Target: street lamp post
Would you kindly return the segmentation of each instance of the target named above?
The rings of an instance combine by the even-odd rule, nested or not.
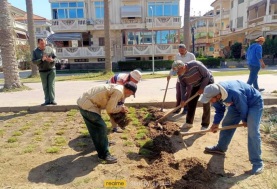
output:
[[[194,31],[195,28],[193,27],[191,28],[192,42],[192,53],[195,54],[195,42],[194,33],[195,29]]]
[[[152,34],[151,32],[152,40],[152,74],[154,74],[154,65],[155,67],[154,58],[154,37],[153,26],[154,20],[153,9],[151,5],[150,7],[152,14]]]

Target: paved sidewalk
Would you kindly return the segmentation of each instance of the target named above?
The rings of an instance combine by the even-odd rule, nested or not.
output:
[[[7,111],[14,110],[13,107],[23,107],[20,109],[25,109],[28,107],[33,107],[32,111],[33,110],[54,110],[52,109],[59,110],[59,106],[49,106],[41,108],[40,104],[44,102],[44,97],[41,83],[24,83],[33,90],[26,91],[7,93],[0,93],[0,111]],[[136,99],[132,96],[126,100],[126,104],[132,104],[141,105],[147,103],[148,105],[151,104],[161,107],[166,85],[166,78],[160,78],[158,79],[143,79],[138,85],[138,89],[136,95]],[[76,105],[76,101],[79,96],[85,91],[89,89],[93,86],[105,83],[107,81],[64,81],[62,82],[56,82],[56,100],[62,111],[62,107],[66,107],[68,108]],[[259,75],[259,84],[261,88],[265,88],[265,90],[262,94],[265,100],[265,105],[270,105],[277,104],[277,95],[274,96],[271,92],[277,89],[277,85],[273,82],[277,80],[277,74],[272,74],[268,75]],[[166,107],[174,107],[176,90],[175,86],[176,82],[176,78],[172,78],[170,81],[167,93],[166,100]],[[227,76],[215,77],[215,82],[227,80],[237,80],[247,81],[249,75],[245,75],[241,76]]]

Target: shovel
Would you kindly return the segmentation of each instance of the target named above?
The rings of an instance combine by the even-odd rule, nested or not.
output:
[[[178,106],[174,108],[174,109],[167,113],[162,117],[156,121],[156,124],[160,123],[160,122],[166,118],[171,114],[180,108],[181,108],[181,105]],[[186,104],[199,95],[197,92],[196,94],[191,97],[186,101],[185,102]]]
[[[184,136],[196,134],[207,133],[207,132],[211,132],[211,130],[209,129],[205,130],[203,130],[191,132],[180,132],[181,135]],[[220,130],[227,130],[236,128],[245,126],[242,124],[237,124],[239,125],[234,125],[222,127],[223,128],[218,128],[217,131]]]
[[[162,105],[161,110],[162,111],[163,111],[164,105],[165,100],[166,96],[169,83],[169,81],[168,79],[165,92]]]

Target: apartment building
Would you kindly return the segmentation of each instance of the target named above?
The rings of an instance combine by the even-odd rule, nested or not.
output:
[[[121,0],[109,0],[110,14],[110,29],[112,53],[112,61],[115,62],[122,60],[152,60],[152,52],[155,58],[164,60],[173,59],[178,52],[178,47],[180,34],[179,30],[181,26],[181,18],[179,15],[179,0]],[[52,18],[52,28],[56,34],[49,36],[48,40],[54,44],[57,52],[57,56],[61,59],[67,59],[70,64],[70,68],[75,69],[81,69],[83,68],[92,69],[98,66],[103,68],[105,59],[105,54],[104,47],[105,43],[104,36],[104,2],[100,0],[48,0],[51,4]],[[152,41],[152,34],[154,40]]]
[[[191,27],[193,28],[194,40],[194,52],[197,54],[207,56],[213,56],[214,50],[214,43],[213,45],[214,39],[213,41],[214,35],[214,28],[213,15],[213,11],[210,11],[208,12],[202,16],[195,16],[191,17],[190,24],[191,22]]]
[[[215,33],[214,42],[215,47],[214,56],[220,56],[224,57],[230,50],[231,45],[236,42],[240,42],[245,46],[249,44],[251,40],[253,40],[259,36],[263,36],[271,38],[277,36],[277,0],[215,0],[211,5],[214,9],[215,17],[214,15],[215,30],[214,28]]]

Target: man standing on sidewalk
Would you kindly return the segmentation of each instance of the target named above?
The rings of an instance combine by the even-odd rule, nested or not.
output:
[[[196,97],[186,104],[185,101],[197,93],[202,94],[205,87],[209,84],[214,83],[213,77],[210,72],[203,64],[203,63],[195,60],[185,63],[179,60],[178,60],[173,63],[172,67],[173,71],[177,72],[180,81],[181,89],[181,96],[182,100],[181,105],[183,107],[187,105],[188,109],[188,112],[186,117],[186,121],[182,127],[187,129],[193,127],[193,123],[196,109],[199,96]],[[210,123],[210,102],[203,104],[202,124],[201,130],[206,130]]]
[[[249,85],[241,81],[236,80],[234,81],[229,81],[221,82],[217,84],[212,84],[205,87],[204,91],[199,100],[203,103],[211,102],[215,108],[215,114],[213,124],[211,127],[211,131],[215,133],[222,119],[223,118],[222,127],[226,126],[235,125],[239,124],[242,120],[243,125],[247,127],[248,131],[248,149],[249,159],[252,165],[252,169],[251,174],[260,174],[263,170],[263,162],[261,158],[261,146],[260,125],[263,109],[263,100],[260,93],[255,89]],[[205,148],[205,153],[220,154],[225,154],[231,141],[236,129],[226,130],[220,131],[219,141],[217,145]],[[224,118],[224,115],[227,106],[228,110]]]
[[[253,87],[261,92],[262,91],[265,89],[259,88],[258,83],[258,73],[260,70],[260,68],[265,68],[265,64],[262,58],[262,46],[265,41],[265,39],[264,37],[260,37],[255,40],[257,42],[253,44],[248,48],[246,56],[248,65],[250,72],[249,77],[247,82],[249,85],[253,85]]]
[[[53,105],[58,105],[55,101],[55,79],[56,75],[55,64],[55,60],[56,56],[54,51],[51,47],[47,46],[46,45],[46,41],[43,39],[39,38],[38,41],[38,46],[33,52],[32,62],[38,66],[41,79],[45,98],[44,104],[40,104],[43,106],[52,104]]]
[[[179,52],[176,56],[175,61],[180,60],[184,63],[186,63],[192,60],[196,60],[195,55],[192,53],[187,51],[186,46],[184,44],[180,44],[178,49],[179,51]],[[176,89],[176,107],[180,105],[181,101],[181,88],[179,78],[177,78]],[[171,69],[171,70],[168,76],[167,77],[167,81],[170,82],[168,81],[172,78],[170,77],[177,74]],[[187,107],[184,107],[182,114],[186,114],[187,112]],[[180,109],[173,113],[178,113],[182,110]]]
[[[77,101],[77,103],[80,109],[80,112],[84,120],[92,140],[94,144],[100,160],[106,163],[116,163],[118,159],[112,156],[111,157],[108,147],[107,127],[104,121],[101,116],[101,110],[106,109],[107,113],[109,114],[122,112],[126,112],[129,110],[123,105],[118,105],[118,102],[124,101],[124,99],[132,95],[135,95],[137,88],[136,84],[132,82],[129,82],[123,85],[109,84],[105,84],[93,87],[88,91],[83,94]]]

